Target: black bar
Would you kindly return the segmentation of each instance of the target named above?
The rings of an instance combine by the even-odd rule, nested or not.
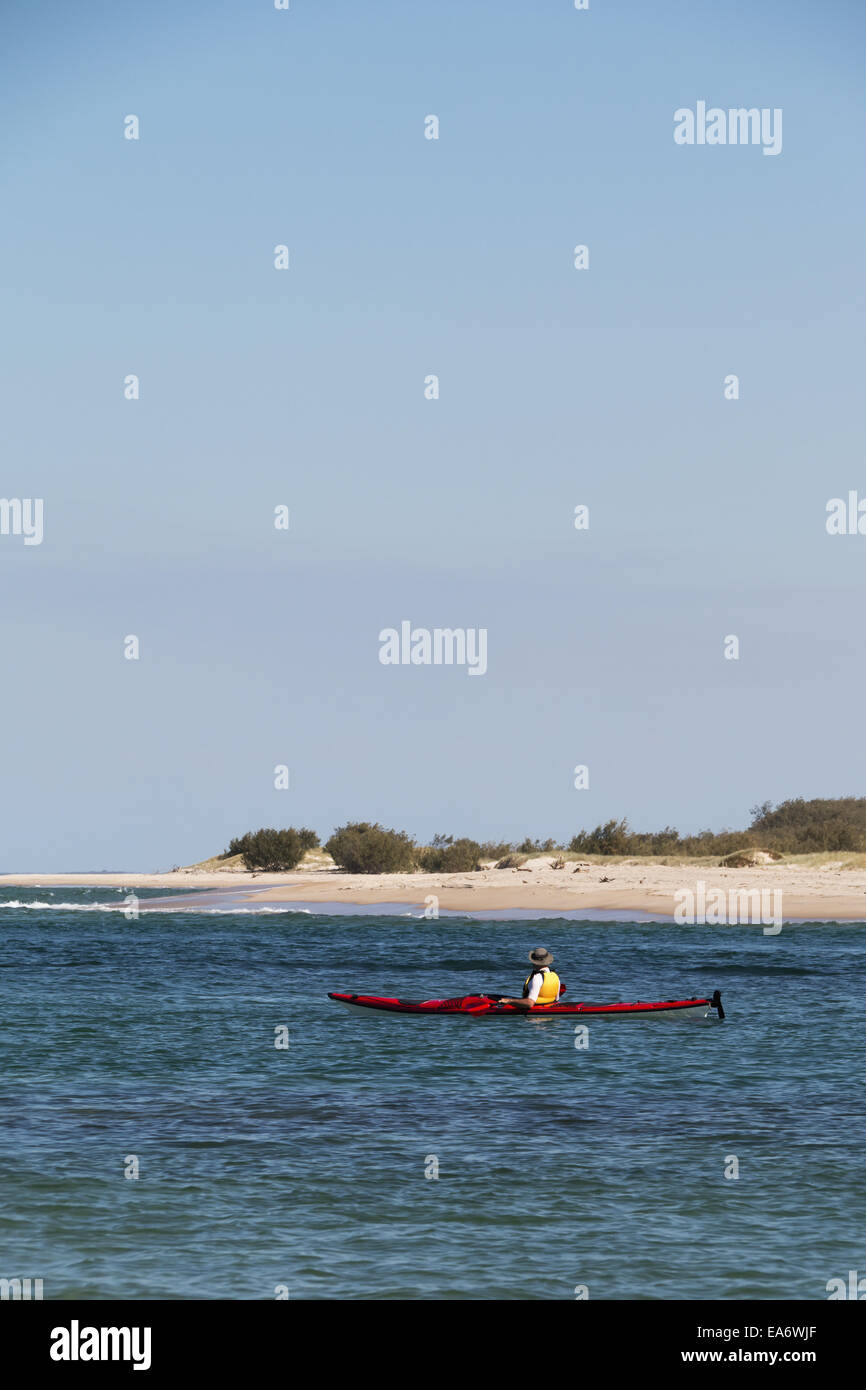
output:
[[[48,1373],[51,1379],[129,1375],[135,1381],[160,1383],[183,1373],[221,1376],[267,1366],[297,1375],[299,1349],[319,1335],[316,1372],[329,1377],[350,1356],[360,1368],[368,1345],[374,1370],[376,1334],[395,1337],[395,1300],[287,1300],[266,1301],[196,1301],[4,1302],[0,1307],[3,1351],[19,1382],[28,1371]],[[572,1375],[582,1366],[653,1377],[677,1367],[692,1371],[698,1380],[708,1368],[805,1366],[825,1378],[856,1363],[866,1324],[858,1301],[608,1301],[574,1300],[544,1312],[531,1301],[525,1317],[543,1317],[558,1349],[544,1376]],[[491,1344],[500,1348],[503,1372],[520,1370],[520,1346],[511,1349],[502,1332],[502,1305],[490,1301],[427,1300],[399,1303],[399,1325],[414,1324],[435,1339],[435,1363],[459,1349],[464,1369],[483,1351],[487,1363]],[[134,1372],[132,1361],[54,1360],[50,1348],[90,1347],[88,1328],[141,1329],[128,1351],[143,1360],[147,1350],[143,1329],[150,1329],[149,1367]],[[434,1363],[423,1357],[418,1368],[423,1380]],[[67,1345],[58,1328],[76,1336]],[[411,1377],[411,1365],[402,1360],[402,1374]],[[354,1304],[365,1303],[362,1315]]]

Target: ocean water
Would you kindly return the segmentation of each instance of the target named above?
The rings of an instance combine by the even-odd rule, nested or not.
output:
[[[571,1299],[585,1285],[590,1298],[826,1299],[828,1280],[866,1269],[864,926],[792,924],[772,938],[755,927],[681,927],[648,923],[439,919],[364,913],[145,911],[136,922],[94,907],[96,890],[13,889],[0,892],[0,1193],[0,1277],[43,1278],[45,1298],[272,1299],[282,1285],[292,1298]],[[329,988],[422,998],[521,988],[530,946],[552,948],[570,999],[667,998],[723,991],[727,1021],[591,1021],[588,1049],[575,1048],[575,1020],[414,1019],[352,1014],[325,998]],[[275,1048],[276,1030],[286,1026],[290,1046]],[[124,1177],[134,1155],[140,1176]]]

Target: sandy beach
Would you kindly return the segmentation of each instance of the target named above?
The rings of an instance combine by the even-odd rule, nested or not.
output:
[[[673,916],[680,891],[696,892],[701,881],[707,893],[779,892],[782,916],[793,919],[866,921],[866,867],[844,868],[845,857],[814,867],[786,863],[739,870],[689,862],[675,865],[630,860],[553,868],[551,858],[540,857],[517,869],[486,868],[470,873],[352,875],[330,868],[301,868],[289,874],[206,871],[178,871],[163,873],[26,874],[0,876],[0,886],[36,888],[88,886],[118,889],[226,890],[234,901],[260,905],[337,903],[370,906],[387,903],[404,903],[421,911],[435,898],[439,908],[465,912],[507,910],[634,912]]]

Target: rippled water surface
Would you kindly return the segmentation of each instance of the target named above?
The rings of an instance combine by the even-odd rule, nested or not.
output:
[[[430,921],[406,916],[144,912],[136,922],[93,907],[93,890],[16,890],[0,893],[0,1006],[3,1020],[0,1078],[0,1277],[43,1277],[46,1298],[273,1298],[280,1284],[295,1298],[572,1298],[579,1284],[594,1298],[825,1298],[828,1279],[866,1268],[864,926],[798,925],[766,938],[759,928],[452,918]],[[572,999],[665,998],[724,991],[726,1022],[592,1022],[587,1050],[575,1048],[574,1020],[421,1019],[355,1015],[326,999],[329,988],[425,998],[520,987],[530,946],[548,944]],[[132,1154],[141,1165],[138,1180],[123,1177]],[[287,1050],[273,1045],[282,1025],[290,1030]]]

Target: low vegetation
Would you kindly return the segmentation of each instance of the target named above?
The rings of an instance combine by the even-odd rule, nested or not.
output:
[[[743,831],[724,829],[718,832],[706,830],[684,837],[672,826],[658,832],[645,833],[632,831],[625,820],[611,820],[589,832],[583,830],[571,840],[568,848],[574,853],[612,855],[698,857],[716,856],[725,857],[751,849],[790,855],[818,852],[866,852],[866,798],[816,799],[808,801],[798,798],[784,801],[774,808],[769,801],[752,807],[750,825]]]
[[[752,807],[750,824],[743,830],[703,830],[683,837],[674,826],[651,832],[633,831],[625,818],[609,820],[591,830],[581,829],[566,845],[527,837],[520,842],[490,841],[479,843],[470,838],[436,834],[428,845],[418,845],[407,832],[384,828],[379,823],[355,822],[336,828],[317,858],[320,864],[326,851],[337,865],[350,873],[378,874],[401,872],[472,872],[489,863],[499,868],[521,868],[532,855],[557,855],[555,867],[564,867],[565,857],[607,861],[615,858],[654,859],[673,864],[684,859],[752,863],[793,856],[866,855],[866,798],[847,797],[835,799],[789,799],[774,806],[768,801]],[[241,857],[247,869],[278,871],[291,870],[321,844],[316,832],[307,828],[261,829],[232,840],[221,859]]]
[[[273,872],[290,871],[300,863],[308,847],[302,837],[314,832],[300,832],[292,828],[284,829],[263,828],[231,841],[224,858],[228,859],[240,855],[246,868],[252,870]]]
[[[426,872],[470,872],[478,869],[484,856],[481,845],[469,838],[462,838],[455,840],[452,836],[436,835],[430,846],[419,847],[416,851],[416,861],[420,870]]]
[[[350,873],[365,874],[410,871],[416,867],[416,846],[406,833],[384,828],[378,824],[359,822],[337,828],[325,846],[336,863]]]

